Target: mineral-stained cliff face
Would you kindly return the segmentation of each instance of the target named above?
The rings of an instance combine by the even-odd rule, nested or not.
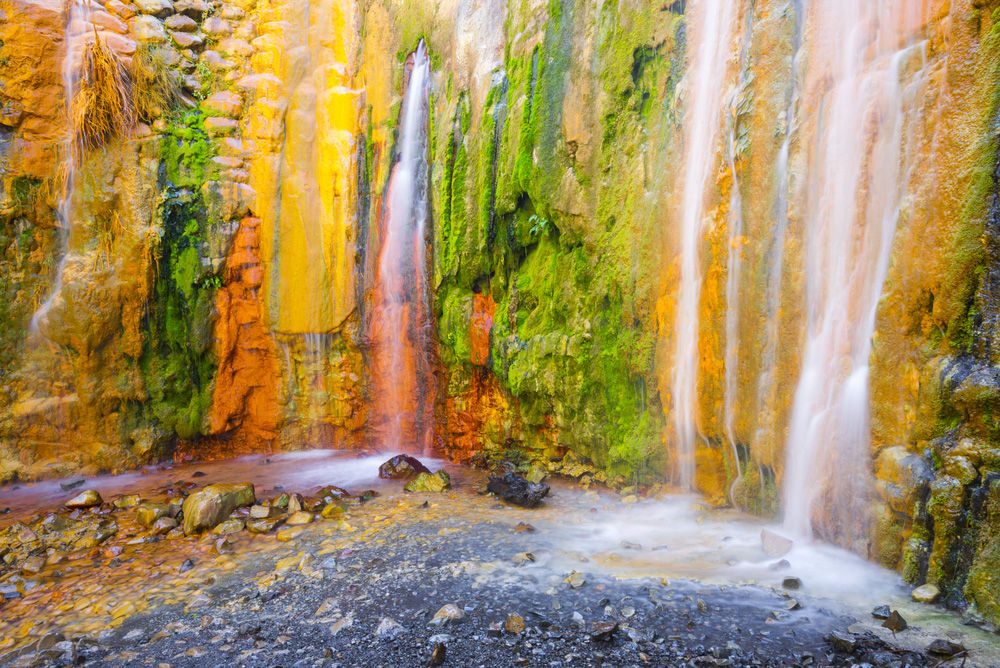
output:
[[[368,337],[385,186],[393,163],[409,54],[425,39],[432,62],[427,253],[436,343],[435,447],[457,460],[513,461],[529,471],[551,469],[620,486],[678,480],[682,470],[677,389],[681,284],[696,279],[694,400],[684,417],[694,427],[693,485],[710,499],[766,515],[779,513],[801,374],[815,332],[817,287],[832,268],[820,265],[814,232],[835,217],[815,204],[839,167],[822,152],[835,78],[821,10],[830,4],[773,0],[735,3],[718,68],[722,95],[707,154],[695,267],[682,265],[683,191],[690,151],[697,45],[706,31],[696,2],[533,0],[96,0],[75,15],[60,2],[1,1],[0,46],[0,480],[132,467],[161,457],[369,443],[372,355]],[[894,161],[898,192],[885,268],[866,267],[850,290],[884,279],[870,339],[870,421],[856,466],[873,483],[858,495],[873,518],[845,531],[836,485],[821,484],[811,514],[813,528],[919,581],[937,582],[950,602],[1000,620],[1000,434],[999,273],[1000,4],[995,0],[927,1],[893,7],[900,18],[870,51],[893,54],[881,71],[896,88],[866,113],[855,197],[857,245],[877,228],[869,210],[886,197],[875,172]],[[96,39],[110,48],[138,100],[152,81],[167,82],[168,100],[96,145],[74,146],[64,91],[81,70],[67,46],[83,51]],[[883,144],[898,118],[897,154]],[[851,372],[841,368],[829,380],[838,389]]]

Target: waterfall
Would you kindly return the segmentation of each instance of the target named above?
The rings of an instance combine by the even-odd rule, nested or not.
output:
[[[432,377],[429,370],[428,343],[432,335],[429,308],[429,288],[425,279],[425,237],[428,209],[427,129],[429,109],[430,61],[422,40],[412,57],[412,68],[402,105],[396,160],[388,182],[381,225],[382,242],[377,264],[373,306],[369,321],[369,336],[372,349],[372,373],[375,427],[380,431],[378,445],[396,449],[414,447],[425,452],[429,450],[431,433]]]
[[[672,419],[679,461],[679,484],[689,490],[694,484],[695,441],[697,437],[696,398],[699,334],[699,303],[702,283],[701,256],[704,223],[706,191],[712,185],[726,89],[725,83],[730,44],[739,3],[706,0],[694,6],[690,12],[688,57],[691,65],[686,81],[691,82],[684,121],[684,157],[680,231],[680,280],[675,317],[672,387],[673,403]]]
[[[62,196],[57,206],[57,213],[62,229],[62,255],[56,271],[54,284],[45,300],[33,313],[30,323],[30,332],[39,333],[39,326],[44,320],[54,301],[61,292],[65,267],[68,257],[69,236],[72,225],[72,198],[76,168],[77,150],[76,141],[77,129],[73,122],[73,107],[83,55],[88,39],[93,39],[90,0],[70,0],[64,40],[65,48],[61,68],[67,123],[63,162],[64,180]]]
[[[888,266],[891,245],[908,183],[906,130],[919,109],[917,102],[924,80],[924,44],[907,42],[907,28],[919,24],[905,2],[818,0],[808,5],[806,46],[808,59],[801,111],[803,149],[806,153],[804,242],[806,337],[787,436],[783,491],[786,530],[803,537],[813,533],[862,551],[867,535],[870,453],[868,372],[876,308]],[[921,66],[912,74],[914,62]]]

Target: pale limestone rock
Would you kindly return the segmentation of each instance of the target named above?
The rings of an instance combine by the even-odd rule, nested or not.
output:
[[[170,35],[174,44],[181,49],[199,50],[204,44],[204,39],[199,33],[177,32],[171,32]]]
[[[160,20],[150,15],[141,15],[133,18],[130,22],[130,30],[133,37],[139,42],[154,43],[161,43],[167,41],[167,35]]]
[[[135,0],[135,5],[139,13],[149,15],[155,16],[159,18],[165,18],[174,12],[174,8],[173,3],[168,0]]]
[[[940,594],[940,590],[936,585],[930,584],[925,584],[912,590],[911,595],[914,601],[925,603],[932,603],[937,600]]]
[[[216,47],[219,52],[226,56],[235,56],[243,58],[249,57],[252,53],[253,49],[249,43],[244,40],[233,38],[228,38],[220,41]]]
[[[793,541],[767,529],[761,530],[761,536],[762,550],[770,557],[781,557],[787,554],[793,546]]]
[[[221,14],[222,18],[231,21],[240,21],[244,19],[246,15],[245,9],[232,5],[227,4],[222,6]]]
[[[197,31],[198,25],[194,20],[187,16],[182,14],[175,14],[164,20],[164,26],[170,30],[189,33]]]
[[[208,50],[203,52],[200,60],[213,72],[227,72],[236,67],[236,63],[230,60],[225,58],[215,50]]]
[[[128,30],[128,25],[119,18],[103,10],[96,10],[91,13],[90,19],[98,28],[121,35],[127,34]]]
[[[126,20],[130,19],[136,15],[136,9],[130,4],[123,3],[119,0],[109,0],[105,5],[106,10],[119,18]]]
[[[174,5],[175,11],[185,15],[199,22],[208,11],[209,7],[205,0],[178,0]]]
[[[113,33],[105,33],[103,37],[105,44],[120,56],[130,56],[134,54],[137,48],[136,41],[127,36]]]
[[[216,16],[211,16],[202,25],[202,31],[210,37],[218,39],[230,36],[233,31],[232,25],[226,20]]]
[[[236,118],[240,116],[243,105],[243,99],[237,94],[231,91],[220,91],[215,93],[206,100],[202,102],[201,107],[208,115],[232,118]]]
[[[255,494],[253,485],[248,483],[240,484],[216,484],[210,485],[187,497],[183,504],[184,523],[183,527],[185,534],[189,535],[203,529],[213,528],[228,517],[231,512],[237,508],[254,504],[255,500]]]

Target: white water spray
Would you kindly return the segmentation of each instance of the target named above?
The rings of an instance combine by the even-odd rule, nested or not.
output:
[[[63,193],[56,210],[61,224],[62,255],[56,271],[54,284],[45,300],[33,313],[30,323],[30,332],[36,335],[39,331],[39,324],[46,316],[54,301],[61,292],[65,267],[69,254],[69,239],[73,220],[72,201],[77,155],[76,134],[77,130],[73,122],[73,107],[83,56],[88,40],[92,38],[91,8],[88,0],[70,0],[64,39],[65,51],[61,65],[61,74],[64,90],[67,134],[64,144],[64,159],[62,165],[64,172]]]
[[[690,83],[690,94],[684,122],[684,164],[681,214],[680,283],[675,319],[672,389],[673,399],[672,417],[679,460],[679,482],[686,490],[693,487],[695,444],[697,436],[696,411],[699,323],[698,317],[702,280],[700,251],[703,237],[706,192],[712,183],[711,177],[716,160],[724,102],[725,82],[731,40],[739,3],[704,0],[690,9],[689,58],[691,65],[687,78]]]
[[[862,550],[867,531],[870,447],[868,375],[876,308],[888,266],[890,249],[908,179],[902,166],[909,163],[905,136],[911,115],[920,110],[917,104],[905,102],[921,92],[926,77],[923,70],[908,76],[905,65],[924,58],[924,44],[902,45],[901,28],[909,23],[904,2],[818,0],[810,5],[809,85],[803,113],[816,112],[808,145],[805,245],[807,338],[788,433],[784,479],[785,529],[805,538],[815,529],[825,538]]]

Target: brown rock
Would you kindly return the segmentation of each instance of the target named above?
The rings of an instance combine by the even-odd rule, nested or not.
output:
[[[504,627],[507,632],[513,634],[520,634],[524,632],[525,628],[525,622],[522,616],[515,613],[509,613],[506,618]]]
[[[197,21],[201,21],[203,17],[208,11],[209,7],[205,0],[179,0],[173,4],[176,12],[183,14]]]
[[[300,510],[290,515],[286,521],[287,524],[293,526],[298,525],[302,525],[310,523],[313,521],[314,517],[311,513]]]
[[[130,4],[123,3],[119,0],[110,0],[103,6],[112,14],[122,19],[127,20],[135,16],[137,12],[135,8]]]
[[[91,13],[91,21],[100,28],[121,35],[128,33],[128,25],[121,19],[105,11],[100,10],[96,10]]]
[[[162,19],[168,16],[174,12],[173,3],[168,0],[134,0],[134,3],[139,13],[155,16]]]
[[[224,19],[216,16],[212,16],[205,20],[202,25],[202,29],[205,34],[212,38],[219,39],[230,36],[233,31],[232,25]]]
[[[99,493],[94,490],[87,490],[82,492],[65,503],[65,507],[74,509],[81,508],[88,508],[100,505],[103,501]]]
[[[200,530],[214,527],[228,517],[231,512],[239,507],[252,505],[255,501],[255,495],[253,485],[248,483],[240,484],[218,484],[210,485],[189,496],[184,502],[183,506],[184,522],[183,526],[185,534],[190,535]]]
[[[198,28],[198,24],[191,18],[182,14],[175,14],[164,20],[164,25],[166,29],[186,33],[191,33],[196,32]]]
[[[130,20],[130,33],[138,42],[155,43],[164,43],[167,39],[167,35],[160,20],[154,16],[148,15],[139,15]]]
[[[157,519],[151,524],[151,530],[153,535],[164,535],[169,533],[177,527],[178,523],[176,519],[165,516]]]
[[[141,525],[148,528],[153,526],[156,521],[161,518],[170,516],[170,506],[166,504],[145,503],[138,506],[136,510],[136,521]]]
[[[204,40],[200,34],[194,33],[173,31],[169,33],[173,42],[178,48],[195,50],[196,51],[204,45]]]

